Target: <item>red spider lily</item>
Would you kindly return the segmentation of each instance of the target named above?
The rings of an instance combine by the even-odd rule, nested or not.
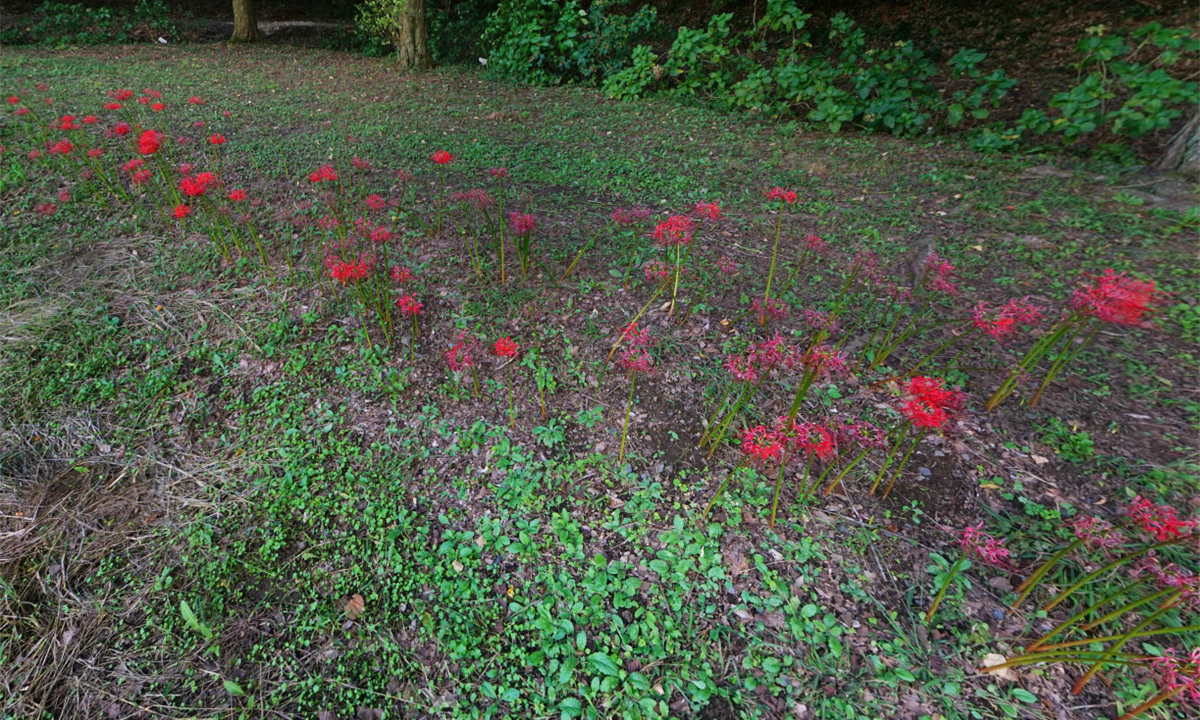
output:
[[[787,204],[794,204],[797,200],[798,196],[796,191],[792,190],[786,190],[780,187],[774,187],[767,192],[767,200],[779,200]]]
[[[789,305],[785,302],[771,297],[764,302],[757,300],[753,301],[751,307],[752,312],[761,316],[764,315],[776,320],[781,320],[786,318],[789,313]]]
[[[1173,649],[1169,648],[1163,651],[1163,655],[1150,660],[1151,667],[1158,675],[1156,682],[1162,693],[1180,698],[1185,698],[1193,704],[1200,704],[1200,648],[1194,648],[1184,657],[1176,657]]]
[[[228,200],[235,202],[239,202],[243,201],[247,198],[247,194],[244,190],[240,189],[233,189],[228,195]]]
[[[721,208],[719,202],[714,201],[710,202],[699,202],[696,204],[693,212],[696,216],[712,220],[718,220],[722,219]]]
[[[143,105],[147,105],[151,102],[151,98],[143,96],[138,98],[138,102]]]
[[[135,185],[140,185],[146,183],[152,178],[153,174],[150,169],[141,169],[132,173],[131,180]]]
[[[63,139],[49,146],[48,151],[52,155],[56,154],[65,155],[69,154],[74,148],[73,144],[69,140]]]
[[[1144,532],[1161,542],[1187,534],[1197,527],[1196,520],[1186,521],[1180,520],[1174,507],[1167,505],[1156,505],[1139,495],[1131,502],[1128,512],[1130,519]]]
[[[1079,516],[1067,522],[1077,537],[1092,547],[1106,549],[1117,547],[1125,543],[1128,539],[1110,523],[1102,519],[1092,516]]]
[[[192,123],[192,127],[197,129],[201,129],[206,127],[206,123],[203,121],[195,121]]]
[[[370,194],[364,201],[368,208],[375,210],[383,210],[386,206],[386,202],[382,197],[377,194]]]
[[[423,314],[423,304],[417,300],[410,294],[406,294],[396,299],[395,304],[403,316],[413,318]]]
[[[1013,299],[1003,306],[995,307],[981,301],[974,309],[972,319],[974,326],[996,340],[1002,341],[1012,336],[1021,326],[1035,322],[1042,318],[1042,308],[1029,302],[1027,297],[1023,299]]]
[[[385,243],[391,240],[392,234],[390,230],[384,227],[380,226],[371,231],[369,236],[371,241],[380,244]]]
[[[783,444],[775,431],[764,426],[760,425],[742,432],[742,450],[750,458],[764,463],[770,460],[782,457],[783,451]]]
[[[54,215],[57,211],[57,207],[54,203],[48,202],[35,205],[35,212],[48,217]]]
[[[621,330],[622,341],[628,345],[636,347],[644,347],[652,343],[648,330],[644,328],[639,328],[637,321],[634,321]]]
[[[750,356],[759,367],[767,371],[782,363],[789,363],[793,352],[788,348],[781,334],[777,333],[769,339],[750,347]]]
[[[525,235],[533,232],[536,226],[536,220],[532,215],[515,212],[509,212],[509,219],[512,230],[516,235]]]
[[[823,255],[828,249],[828,243],[817,235],[813,234],[808,234],[804,236],[803,241],[808,251]]]
[[[496,341],[493,346],[493,351],[496,356],[503,358],[516,358],[519,347],[510,337],[503,337]]]
[[[830,378],[844,375],[848,370],[846,353],[828,345],[822,344],[813,347],[801,357],[801,362],[809,373],[816,377]]]
[[[184,204],[180,204],[175,207],[173,211],[174,217],[181,220],[187,218],[191,213],[191,206]]]
[[[28,158],[31,160],[35,160],[39,158],[43,155],[42,151],[36,149],[28,152]]]
[[[653,232],[654,239],[662,246],[669,247],[689,244],[692,240],[695,228],[695,222],[689,217],[681,215],[673,215],[666,220],[658,224]]]
[[[13,113],[18,116],[23,116],[29,114],[30,112],[29,108],[25,107],[18,107]]]
[[[792,450],[801,453],[810,460],[815,458],[824,461],[831,460],[836,454],[836,447],[833,436],[827,428],[819,423],[810,422],[795,423],[785,416],[778,419],[776,432],[781,437],[785,437]]]
[[[738,271],[738,266],[732,259],[727,256],[721,256],[716,262],[719,271],[725,275],[735,275]]]
[[[488,174],[492,177],[500,179],[507,178],[508,176],[508,170],[504,167],[495,167],[487,169]]]
[[[906,393],[912,398],[901,404],[900,411],[916,428],[941,430],[950,419],[951,413],[961,409],[963,402],[962,393],[944,388],[938,378],[918,376],[911,379]]]
[[[8,103],[12,105],[16,105],[20,103],[20,97],[15,95],[8,98]]]
[[[400,170],[396,172],[396,177],[400,182],[405,183],[410,182],[414,179],[413,175],[409,172],[405,170]]]
[[[140,158],[135,158],[128,161],[121,166],[122,170],[132,173],[137,170],[143,167],[146,162]]]
[[[959,544],[964,554],[975,557],[987,563],[1000,567],[1006,567],[1009,550],[1000,545],[999,541],[991,535],[982,531],[983,521],[973,526],[967,525],[959,534]]]
[[[1117,273],[1110,267],[1103,275],[1094,277],[1091,286],[1074,291],[1072,307],[1081,314],[1096,317],[1102,321],[1125,325],[1148,325],[1141,320],[1163,296],[1156,288],[1154,281],[1143,282],[1128,276],[1124,273]]]
[[[183,178],[180,183],[180,189],[183,194],[188,197],[196,197],[203,196],[206,192],[208,188],[208,184],[200,181],[198,178]]]
[[[194,169],[192,163],[183,163],[178,166],[178,171],[181,175],[185,177],[189,177],[192,173]]]
[[[925,280],[931,289],[953,295],[958,292],[957,286],[952,280],[955,269],[952,263],[939,256],[935,253],[931,253],[925,260],[924,269]]]
[[[398,266],[394,266],[391,270],[391,278],[392,280],[402,284],[412,281],[413,275],[409,269]]]
[[[36,88],[40,91],[47,91],[50,87],[44,83],[37,83]]]
[[[66,203],[70,202],[71,196],[70,190],[66,188],[61,188],[58,193],[59,201],[63,203]]]
[[[468,338],[467,334],[464,332],[459,334],[453,346],[443,354],[451,371],[458,372],[476,366],[473,357],[474,340]]]
[[[65,131],[68,130],[75,130],[80,129],[80,126],[75,123],[75,116],[71,115],[63,115],[58,122],[58,128]]]
[[[323,230],[328,231],[334,230],[341,225],[336,217],[326,215],[318,218],[317,223],[318,227]]]
[[[117,102],[109,102],[104,105],[105,109],[112,111],[119,110],[123,107],[121,103]]]
[[[166,109],[166,105],[160,102],[158,103],[154,103],[151,107],[153,112],[160,112]]]
[[[624,351],[619,361],[622,368],[628,373],[643,372],[649,372],[652,367],[652,362],[651,357],[647,349],[642,346],[633,346]]]
[[[199,97],[193,96],[188,99],[188,103],[192,105],[201,105],[205,104],[205,101]]]
[[[860,447],[883,449],[887,444],[887,433],[877,426],[869,422],[856,420],[851,422],[839,422],[834,428],[837,446],[847,446],[856,445]]]
[[[492,200],[484,189],[479,188],[461,192],[452,193],[451,200],[458,203],[466,203],[471,205],[480,210],[482,210],[492,205]]]
[[[359,157],[360,156],[354,155],[351,161],[353,167],[360,170],[370,170],[372,166],[369,161],[364,160]]]
[[[448,165],[453,161],[454,157],[447,151],[443,150],[439,150],[432,155],[430,159],[434,163],[440,165]]]
[[[100,157],[104,155],[104,150],[101,148],[93,148],[89,150],[88,155],[89,158],[96,158]]]
[[[646,262],[643,266],[643,274],[648,282],[656,278],[660,280],[665,280],[669,274],[668,266],[662,260],[653,260]]]
[[[836,320],[828,313],[824,311],[812,309],[806,309],[802,312],[805,322],[809,328],[816,331],[824,331],[827,336],[835,335],[839,329],[839,325]]]
[[[725,361],[724,366],[732,378],[740,382],[753,383],[757,382],[760,376],[759,373],[760,368],[754,361],[753,356],[730,355]]]
[[[161,134],[153,130],[147,130],[142,133],[138,141],[138,148],[140,153],[144,155],[151,155],[155,153],[160,149],[162,140]]]
[[[209,139],[209,144],[211,145],[218,146],[226,144],[227,141],[224,135],[220,134],[213,134]]]
[[[123,122],[119,122],[113,129],[114,133],[119,136],[123,136],[131,132],[132,128],[127,123]]]
[[[323,164],[315,171],[309,175],[309,181],[315,183],[337,181],[339,177],[335,169],[330,164]]]
[[[124,101],[133,97],[134,92],[129,89],[118,89],[120,90],[109,91],[109,96],[118,101]]]
[[[97,116],[92,115],[88,115],[83,118],[84,124],[95,124],[98,120]]]
[[[356,282],[366,279],[369,275],[371,266],[367,259],[362,258],[348,262],[332,256],[326,259],[326,264],[330,277],[339,281],[344,285],[350,282]]]

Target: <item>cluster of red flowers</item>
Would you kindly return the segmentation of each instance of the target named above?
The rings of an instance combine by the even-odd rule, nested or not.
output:
[[[646,262],[643,266],[643,274],[647,281],[651,281],[655,279],[664,280],[669,276],[669,268],[662,260],[652,260]]]
[[[780,187],[774,187],[767,192],[767,200],[778,200],[788,204],[795,204],[798,197],[797,192],[793,190],[786,190]]]
[[[722,219],[720,204],[716,201],[710,202],[698,202],[695,206],[693,214],[703,219],[718,220]]]
[[[762,462],[784,457],[785,453],[795,456],[802,456],[810,460],[817,459],[828,462],[837,455],[837,446],[834,435],[827,427],[819,423],[810,422],[796,423],[785,416],[778,418],[772,428],[761,425],[745,430],[742,435],[742,451],[753,459]]]
[[[431,161],[436,164],[441,165],[448,165],[454,160],[453,156],[448,151],[440,150],[431,155]]]
[[[1103,549],[1118,547],[1126,542],[1125,536],[1110,523],[1094,516],[1081,516],[1067,522],[1078,539],[1083,540],[1085,544],[1091,547]]]
[[[654,240],[663,247],[669,247],[689,244],[692,240],[695,228],[695,222],[691,217],[680,215],[673,215],[657,225],[653,233]]]
[[[1177,699],[1185,699],[1194,704],[1200,704],[1200,647],[1192,649],[1186,657],[1177,657],[1170,648],[1163,651],[1163,655],[1150,660],[1151,667],[1158,673],[1157,685],[1164,691],[1174,693]]]
[[[350,261],[343,260],[334,256],[326,258],[326,264],[330,277],[344,284],[363,280],[368,277],[373,264],[370,259],[365,257]]]
[[[209,144],[216,146],[224,145],[227,141],[224,135],[220,134],[213,134],[209,139]]]
[[[835,335],[839,328],[837,320],[828,313],[824,311],[813,309],[806,309],[802,311],[804,319],[809,328],[815,331],[825,331],[828,336]]]
[[[191,213],[191,206],[184,204],[178,204],[173,210],[173,214],[175,218],[181,220],[187,218]]]
[[[612,218],[615,223],[622,226],[627,226],[632,224],[637,221],[642,221],[647,219],[652,215],[648,208],[641,206],[637,206],[632,208],[619,208],[614,210]]]
[[[335,169],[330,164],[323,164],[317,170],[310,174],[308,178],[310,182],[317,183],[337,181],[339,177]]]
[[[649,372],[652,367],[651,357],[647,348],[653,342],[647,329],[638,327],[638,322],[634,321],[622,329],[622,339],[627,346],[619,360],[619,364],[627,372]]]
[[[494,167],[487,170],[487,171],[490,176],[499,179],[503,179],[508,177],[508,173],[507,168],[503,167]]]
[[[958,292],[957,285],[953,282],[953,278],[955,269],[952,263],[932,252],[925,260],[924,269],[924,280],[932,290],[954,295]]]
[[[751,309],[752,313],[756,315],[765,315],[775,320],[782,320],[787,318],[791,307],[787,303],[775,298],[768,298],[765,303],[757,299],[752,302]]]
[[[391,270],[391,277],[393,281],[403,284],[409,282],[413,279],[413,275],[409,269],[398,266],[394,266]]]
[[[1166,541],[1192,532],[1197,526],[1197,521],[1193,520],[1185,521],[1178,518],[1176,509],[1168,505],[1157,505],[1139,495],[1131,502],[1128,512],[1130,520],[1134,523],[1144,532],[1158,541]]]
[[[371,194],[365,198],[364,202],[369,209],[378,211],[379,210],[383,210],[387,205],[387,201],[378,194]]]
[[[162,134],[153,130],[146,130],[140,136],[138,142],[138,148],[140,153],[144,155],[151,155],[155,153],[160,149],[162,141]]]
[[[1102,321],[1125,325],[1144,325],[1143,316],[1150,312],[1163,294],[1156,289],[1154,281],[1142,282],[1110,268],[1103,275],[1094,277],[1091,285],[1075,291],[1072,303],[1073,309],[1082,315],[1093,316]]]
[[[56,213],[57,209],[54,203],[46,202],[46,203],[35,204],[35,212],[36,212],[47,217],[51,216]]]
[[[516,342],[509,337],[503,337],[496,341],[493,347],[493,351],[498,357],[505,358],[516,358],[519,348]]]
[[[405,294],[397,299],[395,304],[403,316],[411,318],[423,314],[423,304],[417,300],[410,294]]]
[[[451,194],[451,202],[468,204],[480,211],[484,210],[492,205],[492,200],[485,190],[481,188],[477,188],[462,192],[456,192]]]
[[[813,234],[806,234],[803,239],[808,251],[819,254],[823,254],[828,251],[828,243],[817,235]]]
[[[532,215],[516,212],[509,212],[509,221],[513,232],[517,235],[527,235],[533,232],[536,226],[536,220]]]
[[[1004,567],[1008,565],[1009,550],[1003,547],[997,539],[991,535],[982,531],[983,521],[973,526],[967,525],[959,534],[959,541],[962,551],[969,557],[974,557],[995,566]]]
[[[910,421],[914,427],[926,429],[940,429],[944,427],[953,413],[961,409],[964,404],[963,394],[943,387],[941,380],[933,377],[917,376],[910,380],[907,390],[908,399],[901,406],[900,411]]]
[[[1028,297],[1022,299],[1013,299],[1002,306],[993,306],[981,301],[974,309],[972,318],[974,326],[994,339],[1001,341],[1011,336],[1023,325],[1028,325],[1040,320],[1043,316],[1041,307],[1030,302]]]
[[[473,354],[475,342],[466,332],[460,332],[455,341],[454,345],[443,354],[452,372],[459,372],[475,365]]]
[[[239,202],[243,201],[247,198],[247,194],[244,190],[240,189],[233,189],[228,195],[228,200],[235,202]]]
[[[48,150],[49,154],[68,155],[74,148],[73,144],[68,140],[64,139],[56,143],[48,144]]]
[[[843,376],[848,372],[847,357],[846,353],[826,344],[820,344],[813,347],[806,352],[801,360],[806,370],[814,377],[827,378]]]
[[[725,275],[735,275],[738,271],[738,266],[730,257],[722,255],[716,262],[719,272]]]
[[[353,167],[360,170],[370,170],[372,167],[369,161],[362,159],[358,156],[354,155],[351,161]]]
[[[216,178],[214,174],[210,172],[202,172],[193,177],[184,177],[180,182],[180,188],[184,195],[190,197],[197,197],[202,196],[206,193],[210,186],[216,183]]]
[[[56,124],[58,128],[65,131],[72,130],[77,130],[81,127],[75,123],[75,116],[71,115],[63,115]]]

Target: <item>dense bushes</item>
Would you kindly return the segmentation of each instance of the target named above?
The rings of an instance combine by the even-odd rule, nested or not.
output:
[[[163,0],[139,0],[131,11],[56,2],[44,2],[35,12],[36,22],[23,28],[13,28],[0,35],[0,44],[42,44],[58,46],[153,41],[157,38],[173,36],[175,28],[170,19],[170,9]]]

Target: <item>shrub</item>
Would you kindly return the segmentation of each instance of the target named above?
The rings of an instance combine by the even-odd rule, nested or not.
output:
[[[34,12],[40,19],[24,32],[8,31],[2,39],[7,44],[46,44],[55,46],[124,43],[136,41],[152,41],[157,37],[175,35],[175,28],[170,19],[170,9],[163,0],[139,0],[131,12],[117,12],[105,7],[86,7],[81,4],[45,2]]]

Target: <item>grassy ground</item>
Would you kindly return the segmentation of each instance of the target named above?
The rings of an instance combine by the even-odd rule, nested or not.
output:
[[[112,87],[158,88],[173,105],[201,95],[211,125],[231,140],[225,173],[273,214],[302,202],[311,170],[358,154],[375,164],[368,183],[388,189],[398,168],[411,171],[424,208],[437,192],[431,152],[455,153],[446,184],[457,190],[485,184],[484,168],[508,166],[511,206],[539,217],[534,273],[505,287],[474,281],[457,237],[405,238],[427,312],[414,351],[366,349],[352,302],[312,283],[282,286],[249,262],[224,263],[204,235],[170,227],[144,205],[102,207],[73,201],[46,218],[33,207],[56,197],[59,182],[12,152],[1,156],[0,417],[0,616],[0,695],[6,717],[551,717],[1078,718],[1119,715],[1155,694],[1145,675],[1113,668],[1078,697],[1067,692],[1079,669],[1061,664],[1022,669],[1010,679],[975,671],[985,653],[1011,654],[1044,620],[1006,607],[1024,571],[972,570],[955,584],[933,624],[921,622],[959,527],[980,520],[1006,538],[1025,571],[1066,537],[1061,520],[1079,510],[1117,506],[1139,493],[1185,508],[1200,503],[1196,481],[1198,293],[1193,245],[1200,214],[1147,204],[1144,179],[1056,158],[983,157],[943,143],[805,133],[665,102],[614,104],[587,90],[503,87],[456,69],[403,77],[381,61],[317,51],[220,46],[0,52],[4,95],[33,96],[44,82],[60,111],[94,112]],[[1112,268],[1152,276],[1170,296],[1155,328],[1107,328],[1037,407],[981,408],[1000,376],[983,370],[955,375],[970,394],[969,412],[941,445],[925,444],[889,499],[868,496],[869,475],[804,506],[789,488],[778,525],[767,527],[773,479],[742,473],[706,520],[703,509],[739,462],[733,445],[707,459],[695,442],[723,390],[720,360],[762,333],[744,311],[762,289],[775,217],[764,212],[763,190],[793,186],[802,197],[784,223],[789,264],[799,236],[816,232],[844,255],[867,248],[898,264],[928,238],[959,268],[964,306],[1026,295],[1061,306],[1083,273]],[[602,240],[564,284],[552,282],[615,207],[642,203],[658,213],[719,197],[728,217],[701,233],[697,257],[730,256],[743,266],[737,280],[715,282],[681,327],[653,310],[646,321],[659,340],[656,372],[637,384],[626,463],[615,460],[630,383],[604,363],[617,332],[652,295],[645,281],[622,282],[630,253],[649,260],[651,250],[630,234]],[[441,353],[462,329],[489,339],[511,334],[528,351],[516,367],[516,421],[510,425],[506,367],[481,357],[482,400],[447,373]],[[804,413],[866,413],[893,400],[884,368],[818,388]],[[787,282],[783,298],[799,308],[827,300],[842,271],[830,260]],[[755,417],[770,417],[791,400],[787,383],[764,393]],[[533,334],[545,361],[546,411],[539,408]],[[293,228],[274,219],[263,226],[277,243]],[[18,143],[11,115],[0,128],[0,143]],[[1156,716],[1186,718],[1186,709],[1166,704]]]

